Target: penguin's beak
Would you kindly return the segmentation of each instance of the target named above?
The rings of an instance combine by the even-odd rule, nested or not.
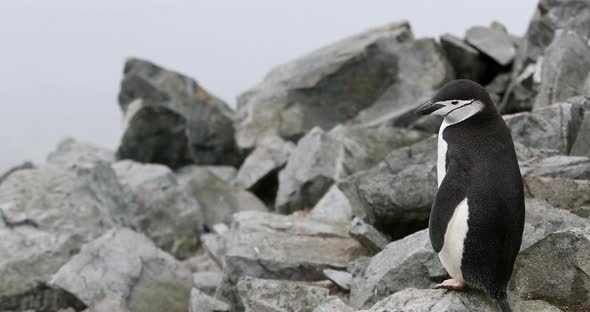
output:
[[[446,107],[444,105],[435,103],[431,100],[430,100],[420,106],[415,110],[415,114],[420,115],[428,115],[437,110],[441,108]]]

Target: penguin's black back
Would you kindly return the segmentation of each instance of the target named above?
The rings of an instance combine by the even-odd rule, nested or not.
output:
[[[447,154],[447,165],[451,158],[458,163],[460,169],[465,171],[461,174],[469,181],[457,181],[457,183],[466,183],[466,196],[468,200],[469,214],[467,223],[468,229],[465,240],[461,268],[465,281],[475,287],[485,289],[496,299],[505,295],[506,287],[510,278],[515,260],[520,248],[524,223],[524,195],[523,184],[510,131],[497,111],[493,110],[477,114],[459,123],[447,127],[442,134],[448,145]]]

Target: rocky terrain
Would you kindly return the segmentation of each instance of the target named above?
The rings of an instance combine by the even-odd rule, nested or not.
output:
[[[590,24],[590,0],[540,0],[524,38],[512,35],[500,24],[473,26],[461,38],[447,33],[437,38],[415,38],[408,22],[398,22],[371,29],[329,45],[272,69],[262,81],[239,97],[236,111],[192,79],[144,60],[130,59],[125,63],[119,98],[126,128],[116,152],[68,138],[60,143],[43,164],[25,163],[0,176],[0,311],[258,312],[382,312],[499,311],[493,302],[479,290],[451,291],[430,289],[448,276],[430,245],[427,228],[429,212],[436,189],[436,134],[441,121],[436,117],[418,118],[412,111],[446,82],[460,77],[475,80],[487,88],[511,129],[525,183],[527,213],[524,238],[509,289],[509,299],[515,311],[590,311]]]

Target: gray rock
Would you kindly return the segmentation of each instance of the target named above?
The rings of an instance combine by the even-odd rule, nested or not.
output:
[[[296,140],[317,125],[327,131],[336,125],[354,118],[362,124],[388,115],[389,119],[404,116],[415,120],[409,113],[420,99],[429,97],[440,85],[453,77],[452,69],[435,41],[431,39],[413,41],[413,36],[407,21],[383,26],[343,40],[315,51],[301,58],[274,68],[259,85],[242,95],[238,100],[237,142],[241,148],[252,148],[260,138],[269,135],[278,135],[285,139]]]
[[[525,223],[521,250],[524,250],[553,232],[571,227],[579,227],[588,224],[588,220],[573,214],[565,210],[555,208],[545,201],[534,199],[526,199],[525,203],[526,207]]]
[[[507,89],[509,85],[511,77],[509,73],[502,73],[497,75],[487,84],[484,86],[490,95],[494,103],[498,106],[501,102],[501,100]]]
[[[487,79],[487,70],[489,69],[490,65],[479,51],[462,40],[462,39],[448,33],[440,36],[440,43],[455,71],[456,79],[469,79],[477,82],[481,82]]]
[[[385,248],[385,247],[390,241],[389,239],[372,226],[357,218],[352,221],[351,229],[348,233],[362,245],[370,251],[375,253],[379,252]]]
[[[436,176],[436,135],[428,139],[410,146],[395,150],[388,155],[383,162],[368,170],[359,172],[339,182],[338,186],[349,200],[354,210],[353,214],[363,219],[374,226],[380,231],[394,238],[399,238],[426,227],[431,206],[437,189]]]
[[[50,284],[68,290],[86,304],[93,311],[117,311],[121,309],[146,312],[153,311],[187,311],[191,286],[190,272],[170,255],[160,250],[146,237],[140,234],[124,228],[110,230],[97,239],[83,246],[79,254],[75,256],[67,263],[52,277]]]
[[[207,170],[219,179],[226,183],[231,183],[235,180],[238,171],[234,167],[228,166],[200,166],[190,165],[192,166],[187,166],[177,170],[177,174],[181,176],[190,176],[193,172],[197,172],[203,169]]]
[[[572,156],[553,156],[548,158],[536,159],[521,166],[521,173],[524,175],[547,177],[558,177],[565,178],[590,180],[590,158],[586,157]]]
[[[524,167],[528,164],[532,163],[535,161],[554,156],[558,156],[559,152],[554,149],[538,149],[527,146],[518,142],[514,142],[515,149],[518,160],[521,165],[521,169],[525,169]]]
[[[307,312],[311,312],[317,306],[326,302],[329,295],[328,289],[304,283],[297,282],[257,279],[247,277],[239,280],[237,287],[246,312],[286,312],[290,311]]]
[[[352,218],[353,210],[348,199],[336,185],[334,184],[318,202],[310,212],[310,216],[317,219],[336,222],[349,222]]]
[[[564,209],[582,217],[590,217],[590,180],[579,180],[563,178],[552,178],[532,176],[527,176],[524,178],[525,188],[525,195],[529,197],[547,201],[548,203],[557,208]]]
[[[116,162],[112,166],[121,182],[133,195],[138,207],[129,211],[141,231],[154,241],[157,246],[181,259],[186,259],[196,251],[199,244],[199,236],[202,231],[204,220],[200,205],[195,199],[188,194],[177,180],[173,172],[168,168],[162,165],[152,164],[143,164],[127,160]]]
[[[295,147],[294,143],[284,141],[278,137],[270,136],[260,139],[256,147],[252,152],[245,160],[240,169],[234,182],[235,185],[241,188],[247,189],[253,192],[264,201],[269,204],[274,204],[275,199],[278,187],[278,173],[285,165]]]
[[[422,230],[390,244],[381,252],[374,256],[362,274],[354,276],[354,281],[351,291],[350,304],[357,308],[369,308],[375,303],[391,294],[409,287],[424,288],[429,288],[441,281],[447,275],[431,245],[429,238],[428,230]]]
[[[235,165],[240,161],[234,141],[233,112],[224,102],[210,94],[191,78],[165,69],[146,61],[132,58],[126,61],[119,97],[119,103],[123,111],[131,115],[118,154],[119,158],[128,158],[142,162],[155,162],[165,164],[175,169],[191,163],[202,165],[222,164],[227,165]],[[135,108],[129,109],[137,99],[141,99],[143,107],[133,114]]]
[[[286,167],[279,173],[279,188],[275,205],[278,212],[287,213],[313,207],[335,181],[361,170],[367,169],[378,163],[392,150],[411,144],[424,138],[426,134],[419,131],[398,128],[385,126],[353,127],[338,127],[327,133],[319,128],[314,128],[304,137],[300,140],[290,157]]]
[[[220,223],[230,223],[232,215],[237,212],[250,210],[259,211],[269,211],[266,207],[256,196],[249,192],[230,185],[219,179],[208,170],[204,168],[194,168],[188,172],[180,172],[178,176],[180,183],[188,193],[198,200],[202,208],[204,219],[204,223],[210,228],[214,225]]]
[[[473,290],[465,291],[456,291],[424,289],[407,288],[392,295],[375,304],[374,306],[367,310],[363,310],[358,312],[381,312],[396,311],[419,312],[469,312],[473,311],[484,312],[495,312],[499,311],[497,306],[488,296],[481,292]],[[514,311],[525,312],[536,312],[538,311],[557,312],[561,310],[543,301],[524,301],[509,295],[509,301]]]
[[[110,228],[130,223],[126,216],[128,206],[127,197],[122,191],[115,174],[108,165],[98,164],[94,168],[75,171],[49,166],[14,172],[0,185],[0,250],[0,277],[0,310],[24,310],[28,309],[49,311],[61,309],[60,303],[71,302],[73,297],[60,289],[47,287],[47,281],[83,244],[97,237]]]
[[[75,167],[88,168],[94,166],[96,162],[113,163],[115,159],[114,151],[109,150],[74,140],[73,138],[66,138],[59,143],[56,150],[50,153],[47,157],[47,162],[59,166],[66,168],[77,168]]]
[[[220,272],[220,267],[219,265],[208,252],[203,243],[194,255],[189,258],[182,261],[186,268],[193,272]],[[203,242],[203,236],[208,234],[202,234],[201,237],[201,242]]]
[[[223,268],[224,264],[223,259],[225,255],[225,240],[223,236],[217,234],[211,233],[208,233],[201,235],[201,242],[204,248],[213,261],[216,263],[219,268]]]
[[[335,270],[325,269],[323,272],[327,279],[334,283],[336,285],[340,288],[346,290],[350,290],[352,281],[352,276],[353,275],[348,272],[344,271],[339,271]]]
[[[467,42],[483,53],[491,58],[499,64],[503,66],[507,66],[513,61],[516,54],[516,48],[512,39],[507,33],[496,28],[490,27],[474,26],[467,30],[465,37]]]
[[[590,227],[583,228],[571,228],[553,233],[521,253],[515,266],[511,286],[522,298],[538,298],[552,303],[567,311],[583,311],[590,308]]]
[[[575,156],[583,156],[590,157],[590,107],[584,115],[582,124],[578,133],[578,135],[570,151],[570,155]]]
[[[1,183],[5,180],[12,174],[20,170],[26,170],[35,168],[34,164],[33,163],[29,161],[25,161],[25,162],[19,164],[11,167],[0,175],[0,183]]]
[[[504,119],[509,127],[514,141],[521,143],[527,146],[539,149],[554,149],[563,154],[568,154],[578,134],[582,121],[583,111],[580,106],[568,103],[560,103],[531,112],[527,112],[504,116]]]
[[[256,212],[242,212],[235,215],[227,240],[227,248],[222,285],[218,288],[216,296],[231,304],[238,311],[242,310],[235,286],[240,277],[246,276],[270,279],[280,279],[298,281],[316,281],[324,279],[323,269],[344,269],[350,261],[365,254],[365,249],[347,235],[347,224],[327,223],[305,217],[287,216]]]
[[[535,101],[534,107],[544,107],[556,102],[563,101],[573,96],[590,94],[590,48],[587,43],[588,39],[578,36],[575,32],[559,31],[545,52],[542,68],[541,83],[539,87],[539,92]]]
[[[198,290],[208,295],[214,295],[216,288],[220,285],[222,276],[220,272],[214,271],[216,272],[199,272],[193,273],[193,288]]]
[[[197,289],[193,288],[190,293],[190,301],[189,312],[229,312],[231,307],[227,304],[212,297],[211,297]]]
[[[316,307],[312,312],[354,312],[354,310],[340,299],[341,298],[335,297],[329,297],[327,301],[327,302],[324,303]]]
[[[502,106],[509,111],[516,111],[531,108],[535,100],[540,79],[524,78],[526,76],[530,77],[526,72],[530,70],[530,66],[539,67],[546,49],[553,40],[558,29],[575,32],[582,38],[588,39],[590,34],[590,4],[584,1],[556,0],[541,0],[538,5],[530,23],[527,32],[517,53],[513,68],[512,81],[509,90],[503,100]]]

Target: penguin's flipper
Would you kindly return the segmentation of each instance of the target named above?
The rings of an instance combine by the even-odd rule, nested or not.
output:
[[[450,158],[447,163],[447,172],[438,190],[430,213],[429,228],[430,239],[434,249],[438,253],[443,248],[445,235],[448,224],[457,206],[466,198],[467,188],[470,178],[467,170],[461,169],[465,167],[458,164],[457,161]]]

